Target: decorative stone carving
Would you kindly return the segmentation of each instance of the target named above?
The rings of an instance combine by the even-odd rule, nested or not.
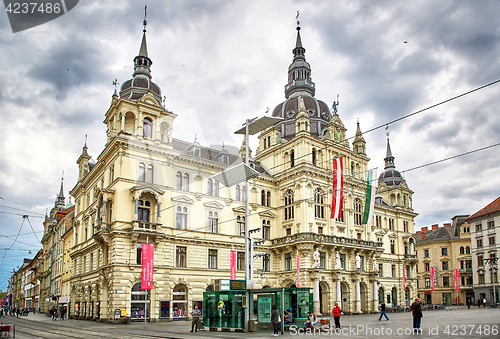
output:
[[[361,269],[361,256],[360,258],[359,253],[356,253],[355,259],[356,265],[356,267],[357,269]]]
[[[335,268],[336,270],[340,270],[342,268],[341,263],[340,255],[338,251],[336,251],[336,261]]]
[[[319,268],[320,266],[320,254],[318,249],[316,247],[316,249],[313,254],[314,263],[312,267],[313,268]]]

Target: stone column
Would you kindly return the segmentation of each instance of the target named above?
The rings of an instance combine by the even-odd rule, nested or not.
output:
[[[355,283],[355,312],[357,313],[361,313],[361,309],[360,290],[360,282],[358,279]]]
[[[320,302],[319,283],[319,279],[315,277],[314,282],[313,296],[314,310],[314,314],[320,314]]]
[[[338,280],[336,282],[336,302],[338,302],[340,306],[342,301],[341,286],[341,282],[342,281]]]
[[[124,131],[125,129],[125,115],[122,115],[121,118],[121,130]]]
[[[160,224],[161,222],[161,204],[159,201],[157,209],[157,223]]]
[[[377,280],[374,280],[373,285],[373,309],[376,313],[378,309],[378,289]]]

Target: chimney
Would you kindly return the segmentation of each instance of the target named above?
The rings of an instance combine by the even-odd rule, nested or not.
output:
[[[422,233],[426,233],[428,231],[428,227],[422,227],[421,229]]]
[[[432,224],[432,230],[434,230],[438,228],[440,226],[438,224],[434,224],[433,226]]]
[[[443,226],[446,227],[451,227],[451,223],[444,223]]]
[[[424,240],[426,237],[426,232],[428,231],[428,227],[422,227],[421,230],[421,240]]]

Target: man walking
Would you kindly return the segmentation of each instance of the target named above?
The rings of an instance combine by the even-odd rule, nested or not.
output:
[[[421,324],[421,319],[423,316],[421,308],[420,299],[416,298],[414,303],[411,306],[413,318],[413,326],[414,332],[421,332],[420,326]]]
[[[385,316],[387,322],[389,319],[386,313],[386,306],[384,302],[382,301],[380,305],[380,309],[381,313],[379,319],[377,320],[381,321],[383,315],[384,316]]]

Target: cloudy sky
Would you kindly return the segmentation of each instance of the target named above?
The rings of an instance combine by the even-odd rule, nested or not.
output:
[[[166,107],[178,115],[174,125],[174,137],[189,141],[196,137],[204,145],[226,144],[240,146],[241,138],[233,134],[246,119],[261,115],[284,100],[284,87],[296,37],[296,13],[300,10],[301,36],[316,87],[316,97],[330,104],[340,95],[339,114],[348,130],[348,136],[354,136],[357,119],[366,131],[500,79],[500,29],[498,23],[500,2],[491,0],[477,1],[317,1],[210,1],[148,1],[147,41],[153,79],[166,97]],[[42,215],[53,206],[64,170],[65,196],[76,182],[77,166],[75,162],[88,135],[89,154],[96,160],[105,143],[104,115],[111,101],[114,78],[121,84],[132,76],[134,58],[139,52],[145,3],[136,1],[87,1],[81,2],[66,14],[45,24],[13,34],[6,13],[0,12],[0,109],[2,120],[0,127],[0,249],[0,288],[6,288],[8,272],[35,254],[39,244],[30,227],[42,238]],[[497,83],[389,125],[390,141],[397,169],[403,171],[500,142],[500,87]],[[417,213],[416,228],[449,221],[454,215],[474,213],[499,196],[500,146],[403,173],[414,193],[414,208]],[[364,135],[371,166],[383,170],[386,147],[386,130],[379,128]],[[22,222],[24,213],[31,216]]]

